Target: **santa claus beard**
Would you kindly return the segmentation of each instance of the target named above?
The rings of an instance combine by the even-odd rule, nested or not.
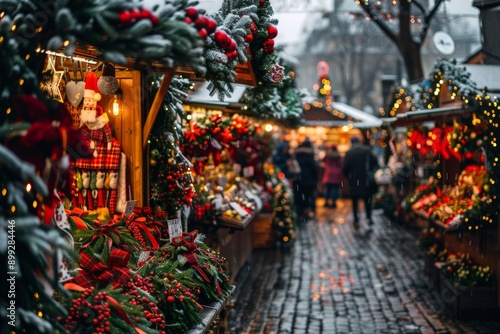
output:
[[[88,123],[92,123],[96,122],[96,109],[82,109],[81,112],[81,122],[85,124]]]

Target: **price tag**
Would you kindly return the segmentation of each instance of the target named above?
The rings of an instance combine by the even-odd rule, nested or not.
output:
[[[182,230],[182,224],[180,219],[173,219],[171,220],[167,220],[168,227],[169,231],[170,239],[181,236],[183,231]]]
[[[246,217],[248,214],[248,212],[237,203],[235,202],[230,202],[230,204],[231,208],[235,210],[241,217]]]
[[[212,138],[211,141],[212,146],[217,150],[221,151],[222,149],[222,147],[220,143],[214,138]]]
[[[222,196],[220,194],[216,194],[215,197],[214,203],[215,209],[220,209],[222,206],[223,201],[222,200]]]
[[[224,175],[222,175],[218,177],[218,182],[219,186],[222,186],[220,187],[225,188],[227,184],[228,180],[228,178]]]
[[[248,166],[243,169],[243,176],[248,177],[252,177],[254,174],[254,167],[252,166]]]
[[[137,200],[130,200],[126,202],[124,213],[124,216],[128,218],[130,216],[134,209],[136,205]]]
[[[237,174],[239,174],[241,171],[241,165],[236,163],[234,164],[233,165],[233,171]]]

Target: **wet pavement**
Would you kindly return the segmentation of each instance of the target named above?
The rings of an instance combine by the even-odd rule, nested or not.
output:
[[[232,299],[233,307],[229,312],[227,333],[247,334],[254,333],[276,334],[291,333],[436,333],[500,333],[500,312],[469,312],[458,319],[449,312],[436,288],[432,286],[423,271],[423,257],[418,245],[417,232],[390,222],[376,210],[373,215],[375,224],[370,228],[361,214],[361,228],[356,232],[352,225],[352,215],[348,201],[341,201],[337,209],[321,208],[322,201],[318,200],[317,218],[298,226],[297,239],[290,249],[256,250],[236,278],[237,287]]]

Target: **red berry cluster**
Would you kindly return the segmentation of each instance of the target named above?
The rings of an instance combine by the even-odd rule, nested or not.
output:
[[[143,249],[148,249],[150,246],[145,240],[140,228],[136,226],[132,226],[129,230],[133,237],[138,241],[142,248]]]
[[[214,39],[218,47],[222,49],[229,60],[234,60],[236,59],[238,55],[236,49],[237,45],[235,40],[225,32],[221,30],[217,30],[214,35]]]
[[[166,334],[166,325],[164,315],[155,303],[151,301],[145,297],[141,297],[138,291],[139,288],[149,294],[154,293],[154,285],[150,276],[144,278],[139,275],[135,275],[133,281],[129,282],[124,291],[129,295],[134,296],[130,303],[133,305],[137,305],[141,306],[144,311],[144,317],[149,320],[154,328],[161,334]],[[135,319],[136,323],[140,320],[138,316]]]
[[[207,36],[215,32],[217,26],[216,22],[212,19],[204,15],[200,14],[198,10],[194,7],[190,7],[186,9],[186,13],[184,21],[189,24],[194,24],[197,29],[200,36],[206,40]]]
[[[118,15],[118,19],[120,24],[126,27],[130,26],[136,22],[144,19],[148,19],[152,22],[153,26],[157,26],[159,22],[159,18],[148,10],[146,9],[134,9],[130,10],[125,10],[121,11]]]
[[[85,290],[79,298],[73,299],[72,304],[69,310],[69,315],[66,319],[64,326],[69,332],[72,332],[83,325],[85,326],[94,328],[93,333],[110,333],[111,331],[109,320],[111,316],[111,311],[110,306],[106,298],[107,293],[103,292],[99,292],[93,296],[90,300],[86,300],[94,293],[94,287]]]
[[[163,292],[164,297],[163,301],[168,304],[173,304],[177,301],[181,303],[187,298],[188,298],[195,302],[195,295],[192,293],[190,288],[188,288],[174,278],[174,275],[171,273],[163,273],[165,290]]]

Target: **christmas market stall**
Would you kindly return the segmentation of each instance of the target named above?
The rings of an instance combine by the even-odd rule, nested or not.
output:
[[[230,94],[240,72],[242,80],[252,82],[257,77],[255,95],[270,97],[288,76],[270,79],[277,64],[273,45],[277,30],[269,1],[223,1],[217,14],[208,15],[193,1],[77,1],[15,2],[1,0],[0,5],[0,45],[1,59],[0,96],[1,128],[0,227],[7,238],[1,242],[2,278],[13,283],[1,288],[0,313],[11,321],[0,324],[1,331],[26,331],[32,333],[72,332],[87,333],[164,333],[205,332],[211,326],[234,288],[222,257],[204,244],[205,236],[189,227],[189,209],[196,195],[191,174],[192,162],[181,150],[186,119],[181,101],[190,85],[185,76],[204,78],[212,83],[210,90],[221,98]]]
[[[499,306],[499,288],[498,271],[500,267],[498,255],[499,239],[498,218],[498,169],[496,165],[499,159],[497,146],[498,126],[496,115],[500,107],[494,95],[499,89],[484,73],[494,73],[500,71],[497,66],[473,65],[458,65],[456,61],[440,60],[435,65],[429,80],[422,82],[419,96],[403,98],[396,94],[394,104],[406,104],[408,111],[394,116],[393,126],[408,126],[407,143],[410,150],[407,155],[416,171],[423,160],[435,167],[430,176],[417,173],[417,179],[402,208],[407,222],[423,229],[421,245],[425,254],[426,270],[431,280],[446,298],[445,303],[455,315],[463,315],[465,311],[476,309],[495,308]],[[399,95],[406,89],[400,88]]]

